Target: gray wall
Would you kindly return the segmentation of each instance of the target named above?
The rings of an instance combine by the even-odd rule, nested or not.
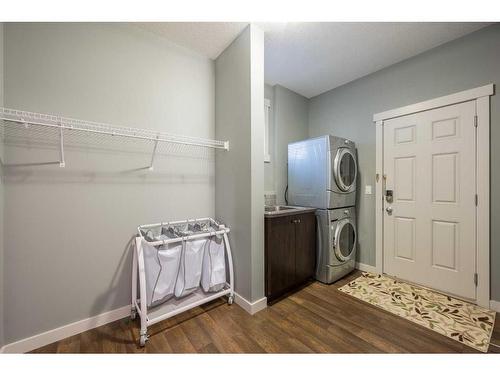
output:
[[[216,137],[222,137],[230,141],[230,152],[216,152],[216,165],[215,169],[216,181],[215,215],[231,226],[230,242],[232,246],[235,269],[235,282],[236,292],[249,301],[254,301],[264,296],[264,241],[263,237],[264,207],[263,189],[264,185],[263,139],[264,135],[263,112],[264,89],[263,74],[263,32],[251,24],[239,36],[215,61],[216,90]]]
[[[4,299],[5,339],[7,343],[130,304],[131,255],[129,242],[138,224],[214,215],[214,151],[192,148],[162,146],[153,171],[144,170],[150,161],[153,144],[94,136],[67,135],[66,168],[55,166],[5,167],[5,237],[5,292]],[[14,108],[56,114],[126,126],[149,128],[173,133],[212,138],[215,134],[215,82],[213,61],[176,46],[143,31],[125,25],[89,24],[33,24],[5,24],[5,106]],[[46,132],[31,138],[9,126],[6,130],[6,165],[58,160],[57,137]]]
[[[2,165],[3,161],[3,127],[0,123],[0,349],[3,345],[4,341],[4,320],[3,316],[4,306],[4,232],[4,198],[3,175],[3,169]],[[3,23],[0,23],[0,107],[3,106],[4,99],[3,90],[4,77],[3,70],[4,72],[3,45],[3,31],[4,27]]]
[[[309,100],[306,98],[282,86],[276,85],[274,88],[274,124],[275,128],[274,175],[278,205],[285,203],[284,195],[287,184],[287,160],[288,144],[292,142],[308,138],[308,110]]]
[[[273,87],[265,83],[264,96],[266,99],[270,100],[271,104],[269,119],[269,144],[270,162],[264,163],[264,190],[267,192],[275,191],[274,168],[275,158],[274,160],[275,138],[274,113],[274,87]]]
[[[287,145],[291,142],[307,138],[308,132],[308,110],[309,100],[302,96],[286,88],[279,85],[271,86],[266,83],[264,93],[265,97],[271,101],[270,126],[270,134],[269,138],[270,150],[270,163],[265,163],[264,166],[265,179],[264,188],[266,192],[277,192],[277,204],[284,204],[284,193],[287,183]]]
[[[491,83],[500,84],[500,25],[494,25],[457,40],[328,92],[311,99],[309,111],[309,135],[314,136],[329,133],[349,138],[357,142],[359,157],[361,186],[363,190],[366,184],[375,185],[375,127],[372,122],[372,114],[390,109]],[[500,142],[500,96],[496,95],[491,98],[491,245],[491,298],[500,301],[500,233],[496,228],[500,228],[500,149],[494,145]],[[360,242],[359,261],[371,265],[375,265],[375,204],[374,195],[367,196],[360,194],[359,199],[359,236]]]
[[[261,29],[254,25],[249,25],[250,30],[251,40],[250,46],[251,50],[250,70],[251,88],[251,121],[250,125],[251,129],[251,217],[252,239],[251,249],[252,253],[251,274],[252,272],[252,288],[251,301],[254,302],[264,297],[265,293],[264,282],[265,284],[264,265],[264,195],[262,194],[264,185],[264,148],[265,136],[264,131],[265,127],[263,106],[264,100],[264,33]]]

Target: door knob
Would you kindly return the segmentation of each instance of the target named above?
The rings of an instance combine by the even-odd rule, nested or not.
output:
[[[386,212],[390,215],[392,214],[393,210],[393,208],[389,206],[389,207],[386,208]]]

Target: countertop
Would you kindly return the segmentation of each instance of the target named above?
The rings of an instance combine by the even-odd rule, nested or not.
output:
[[[287,216],[307,213],[314,212],[318,209],[309,207],[289,206],[285,206],[286,207],[291,207],[290,209],[282,210],[270,211],[266,211],[264,214],[265,218],[270,218]],[[279,206],[279,207],[283,207],[283,206]]]

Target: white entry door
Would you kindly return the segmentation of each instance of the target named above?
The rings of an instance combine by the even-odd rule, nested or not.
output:
[[[384,156],[383,163],[386,191],[393,191],[392,203],[384,197],[384,213],[383,264],[385,273],[410,281],[468,299],[476,299],[476,288],[474,277],[476,270],[476,178],[475,161],[476,155],[475,100],[384,121]]]

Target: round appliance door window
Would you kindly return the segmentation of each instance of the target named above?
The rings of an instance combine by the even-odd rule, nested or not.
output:
[[[335,249],[335,253],[338,259],[342,261],[346,261],[350,260],[351,256],[355,250],[356,242],[356,231],[354,225],[350,219],[345,219],[338,222],[337,227],[335,234],[335,239],[334,243]]]
[[[334,161],[334,175],[337,185],[342,191],[346,192],[350,190],[354,185],[356,180],[357,174],[357,167],[354,155],[349,149],[345,148],[338,149],[338,151]]]

